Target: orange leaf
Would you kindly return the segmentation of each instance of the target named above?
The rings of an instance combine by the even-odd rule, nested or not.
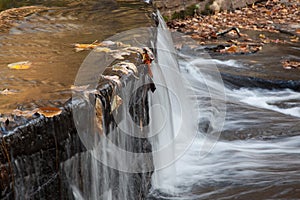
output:
[[[238,51],[238,47],[234,45],[230,46],[230,47],[226,49],[226,52],[231,53],[236,53]]]
[[[62,110],[58,108],[52,107],[42,107],[40,108],[39,108],[37,112],[40,114],[45,115],[43,116],[51,118],[57,115],[61,114]]]
[[[259,38],[264,39],[267,37],[263,34],[259,34]]]

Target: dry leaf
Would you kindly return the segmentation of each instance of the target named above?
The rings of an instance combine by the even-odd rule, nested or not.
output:
[[[113,99],[111,103],[111,112],[112,112],[117,109],[119,108],[119,107],[123,102],[122,98],[120,96],[116,95],[113,97]]]
[[[235,45],[230,46],[229,48],[225,48],[225,51],[229,53],[236,53],[238,51],[238,47]]]
[[[95,117],[96,122],[96,126],[99,131],[99,132],[102,136],[103,132],[103,117],[102,104],[100,99],[98,98],[96,98],[95,106],[95,110],[96,118]]]
[[[114,82],[120,87],[122,84],[119,77],[115,75],[111,76],[107,75],[102,77],[108,80],[110,80]]]
[[[285,69],[300,68],[300,62],[294,61],[290,61],[286,60],[282,62],[283,68]]]
[[[267,37],[263,34],[259,34],[259,38],[264,39]]]
[[[27,117],[28,119],[28,117],[32,117],[35,113],[37,113],[39,109],[35,109],[31,111],[23,111],[18,109],[14,109],[16,110],[13,110],[12,115]]]
[[[30,68],[32,63],[28,61],[21,61],[23,62],[19,62],[8,64],[8,68],[12,69],[23,70],[28,69]]]
[[[137,68],[134,63],[124,62],[120,62],[119,64],[124,67],[128,69],[133,71],[136,75],[138,75],[138,71]]]
[[[115,66],[114,68],[113,66],[113,71],[119,71],[123,73],[124,74],[128,75],[129,73],[127,69],[121,66]]]
[[[0,91],[0,95],[12,95],[16,94],[16,91],[12,90],[10,90],[6,88],[7,89],[5,89],[2,91]]]
[[[293,42],[299,42],[299,37],[295,36],[291,36],[293,37],[290,37],[290,41]]]
[[[52,107],[42,107],[40,108],[36,111],[40,114],[46,116],[44,117],[48,117],[51,118],[60,114],[61,114],[62,110],[58,108]]]

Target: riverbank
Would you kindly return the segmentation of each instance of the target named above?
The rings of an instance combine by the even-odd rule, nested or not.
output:
[[[299,44],[300,30],[300,17],[299,1],[296,0],[286,1],[271,0],[266,2],[254,4],[250,6],[233,11],[223,11],[210,15],[197,15],[183,19],[176,19],[168,22],[168,26],[172,32],[178,31],[195,40],[197,45],[210,46],[206,48],[211,54],[218,55],[239,55],[252,54],[260,52],[266,48],[266,52],[268,51],[270,46],[273,47],[277,45],[278,48],[282,48],[282,46],[296,46]],[[300,63],[298,58],[293,58],[291,59],[285,59],[281,60],[281,66],[285,69],[291,69],[300,68]],[[180,45],[176,47],[180,49]]]
[[[259,3],[240,9],[233,11],[227,11],[227,10],[210,15],[200,15],[192,17],[188,17],[185,19],[176,19],[169,22],[168,25],[171,30],[186,33],[194,39],[201,41],[203,43],[217,42],[215,39],[218,39],[218,33],[221,33],[229,28],[235,27],[241,29],[260,31],[265,31],[283,33],[293,36],[300,36],[300,14],[299,1],[295,0],[287,1],[282,1],[274,0],[263,3]],[[243,39],[247,41],[247,35],[243,34],[242,33]],[[299,42],[296,38],[290,42]],[[266,39],[261,36],[260,39]]]

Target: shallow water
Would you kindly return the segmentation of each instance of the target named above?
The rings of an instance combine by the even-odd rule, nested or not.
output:
[[[190,52],[186,55],[183,50],[178,58],[183,76],[192,83],[193,99],[198,99],[199,126],[197,138],[189,150],[167,170],[175,171],[176,175],[165,179],[162,185],[153,189],[150,199],[282,199],[298,199],[300,195],[299,159],[300,155],[299,146],[300,120],[299,92],[288,89],[276,89],[270,90],[258,88],[249,88],[245,87],[237,89],[218,81],[217,72],[210,73],[212,66],[217,66],[220,71],[225,70],[235,73],[237,69],[247,69],[249,65],[233,56],[228,60],[217,58],[206,58],[190,55],[197,55]],[[215,145],[213,149],[209,149],[205,157],[201,156],[205,139],[210,132],[222,125],[222,120],[218,117],[223,114],[221,109],[217,109],[211,103],[218,101],[217,105],[226,104],[226,117],[222,132],[218,141],[210,141]],[[224,91],[226,98],[221,97]],[[269,60],[270,66],[274,60]],[[272,73],[268,78],[272,78]]]
[[[0,34],[0,91],[7,88],[15,94],[8,95],[0,95],[0,113],[8,113],[15,109],[32,109],[36,107],[48,105],[59,106],[71,97],[70,88],[74,82],[77,71],[85,58],[89,52],[85,51],[76,53],[73,47],[74,43],[92,43],[97,40],[101,41],[110,36],[122,31],[145,26],[149,26],[149,21],[145,10],[146,8],[144,3],[118,3],[109,0],[105,1],[78,1],[72,0],[67,2],[64,7],[57,7],[57,1],[49,1],[44,5],[56,7],[49,7],[49,10],[44,11],[28,16],[23,21],[15,21],[13,26],[8,33]],[[29,70],[12,70],[7,67],[8,64],[21,61],[29,61],[33,64]]]

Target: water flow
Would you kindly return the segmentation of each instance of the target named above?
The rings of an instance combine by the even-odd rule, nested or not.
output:
[[[187,89],[188,87],[188,83],[180,74],[175,52],[171,36],[167,29],[163,20],[159,13],[159,26],[157,30],[156,50],[157,54],[156,60],[152,65],[154,75],[154,79],[157,89],[150,97],[151,106],[150,111],[150,136],[154,135],[150,139],[152,147],[155,171],[152,177],[152,189],[160,188],[165,190],[165,192],[172,193],[176,192],[174,186],[176,182],[176,176],[177,171],[176,166],[172,164],[184,153],[194,140],[196,132],[197,117],[195,112],[195,106],[190,98],[190,94]]]
[[[237,68],[236,63],[217,60],[200,59],[182,54],[179,60],[181,72],[192,83],[192,89],[195,95],[192,99],[199,99],[197,111],[200,119],[198,136],[189,150],[173,166],[177,171],[172,176],[176,176],[176,183],[167,178],[152,194],[154,199],[245,199],[297,199],[299,195],[299,160],[299,136],[290,137],[286,136],[294,129],[299,130],[299,93],[291,90],[268,90],[257,88],[251,88],[232,89],[228,87],[224,88],[221,83],[213,79],[208,79],[209,73],[203,73],[210,63],[215,63],[228,67]],[[203,139],[202,134],[211,130],[206,125],[216,120],[215,114],[218,110],[212,108],[209,86],[220,92],[225,91],[227,97],[226,102],[229,108],[227,113],[224,132],[229,134],[222,136],[222,140],[215,144],[215,148],[205,157],[200,159],[199,154]],[[243,140],[229,141],[236,132],[249,136],[254,133],[263,137],[268,135],[268,140]],[[177,193],[171,193],[164,189],[171,184]],[[211,126],[212,130],[219,125]],[[271,131],[271,135],[267,134]]]

